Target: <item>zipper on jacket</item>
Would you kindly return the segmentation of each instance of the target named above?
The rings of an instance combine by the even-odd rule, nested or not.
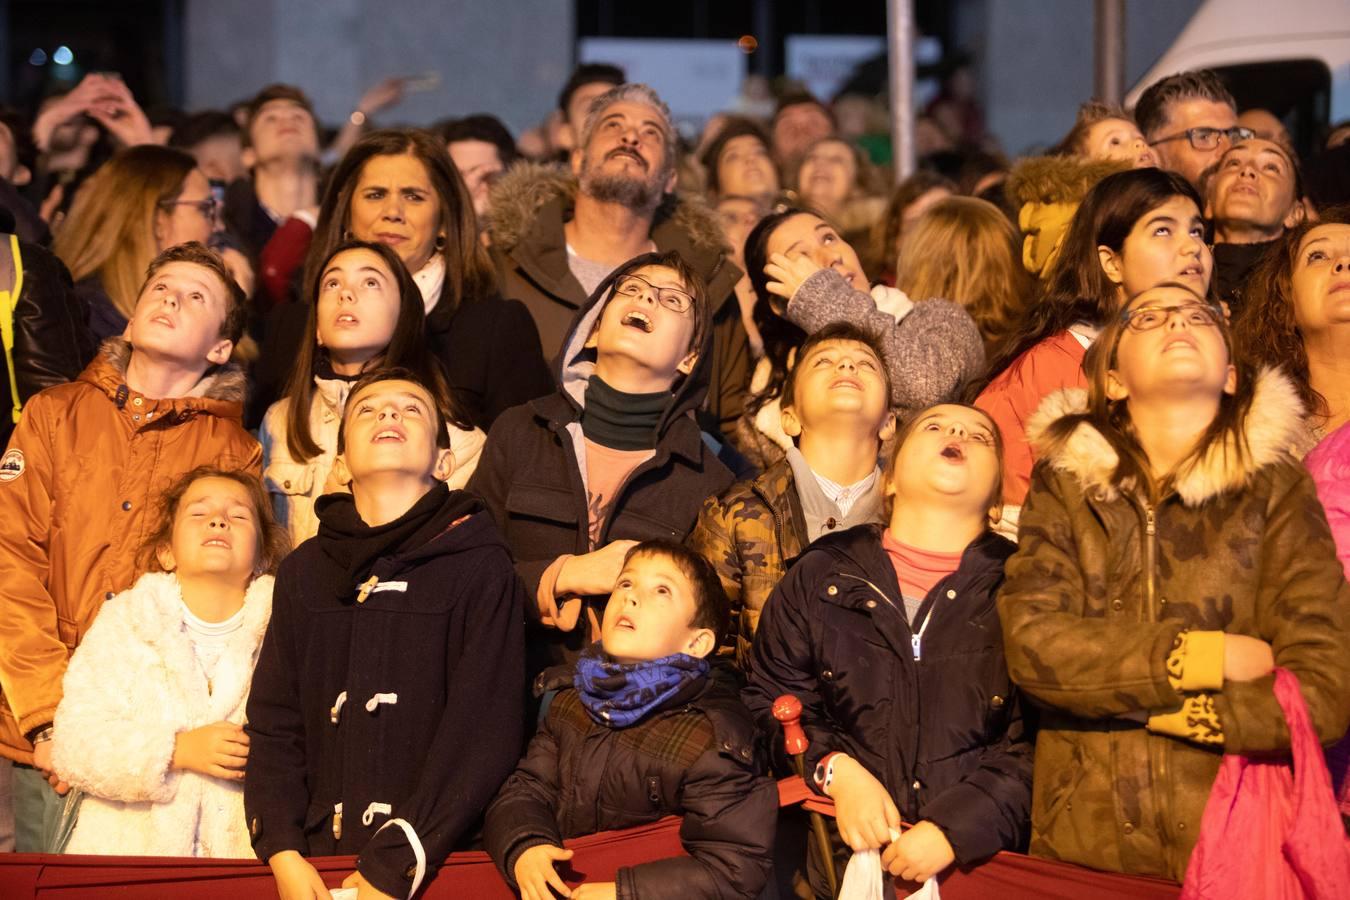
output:
[[[1148,621],[1158,620],[1157,599],[1157,556],[1156,509],[1149,501],[1141,499],[1141,504],[1144,515],[1144,537],[1143,541],[1146,597]]]
[[[1146,499],[1141,498],[1144,526],[1143,542],[1146,598],[1146,621],[1155,622],[1160,618],[1157,601],[1157,522],[1155,506]],[[1170,823],[1173,817],[1166,797],[1160,797],[1155,814],[1159,838],[1166,847],[1171,839]],[[1165,743],[1157,748],[1157,784],[1168,784],[1168,764],[1169,746]]]
[[[890,784],[909,784],[913,779],[913,768],[917,762],[920,738],[916,727],[911,748],[905,748],[910,752],[904,761],[910,764],[903,773],[896,773],[890,753],[885,756],[886,775]],[[873,582],[865,578],[842,571],[839,576],[864,583],[893,609],[897,611],[908,628],[908,619],[887,595]],[[911,635],[911,644],[914,654],[913,659],[916,664],[920,661],[919,637]],[[913,683],[915,699],[920,704],[917,677]],[[892,682],[892,693],[898,693],[898,684]],[[917,724],[920,717],[916,712],[915,720]],[[897,667],[894,671],[898,674],[901,667]],[[902,776],[896,781],[897,774]]]

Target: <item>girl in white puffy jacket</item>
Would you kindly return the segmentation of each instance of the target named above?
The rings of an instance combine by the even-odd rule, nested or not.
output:
[[[203,466],[187,474],[167,491],[159,526],[143,547],[148,571],[132,587],[106,603],[68,667],[54,724],[53,763],[58,778],[85,793],[66,853],[253,858],[243,812],[242,782],[249,744],[242,726],[252,673],[271,611],[272,573],[287,549],[285,534],[272,520],[265,493],[254,475]]]
[[[330,480],[343,406],[353,383],[363,374],[377,368],[407,367],[439,395],[450,438],[452,470],[447,482],[452,489],[464,487],[475,468],[486,436],[457,407],[438,360],[428,349],[422,293],[395,252],[382,244],[348,240],[338,245],[318,269],[316,282],[305,286],[311,306],[303,342],[283,398],[269,406],[259,433],[264,455],[264,482],[273,499],[274,514],[296,546],[318,533],[314,503],[320,495],[347,488]]]

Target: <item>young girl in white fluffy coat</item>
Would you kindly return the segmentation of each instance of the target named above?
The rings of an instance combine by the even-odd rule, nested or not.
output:
[[[106,603],[69,665],[54,725],[53,761],[60,779],[85,793],[66,853],[252,858],[242,802],[242,780],[249,742],[241,727],[253,669],[271,611],[272,574],[286,548],[284,532],[273,523],[261,485],[248,474],[201,467],[187,474],[166,493],[160,524],[143,549],[150,570],[129,589]]]

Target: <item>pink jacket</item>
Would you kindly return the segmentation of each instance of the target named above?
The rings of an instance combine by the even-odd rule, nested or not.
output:
[[[1340,428],[1320,442],[1303,460],[1313,478],[1335,540],[1338,556],[1349,579],[1350,577],[1350,424]],[[1327,759],[1342,815],[1350,814],[1350,740],[1350,734],[1327,752]]]

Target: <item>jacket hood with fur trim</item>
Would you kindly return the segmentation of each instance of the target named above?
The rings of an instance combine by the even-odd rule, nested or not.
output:
[[[1243,429],[1247,447],[1246,456],[1238,456],[1231,436],[1210,446],[1201,457],[1187,464],[1175,479],[1174,488],[1185,505],[1195,507],[1220,494],[1247,486],[1263,467],[1290,457],[1304,430],[1302,403],[1291,381],[1279,369],[1265,368],[1257,375],[1253,398]],[[1073,387],[1049,394],[1026,424],[1028,438],[1039,459],[1046,459],[1051,468],[1074,476],[1087,494],[1113,501],[1121,492],[1114,475],[1120,458],[1104,435],[1085,419],[1079,421],[1067,441],[1056,453],[1050,453],[1047,431],[1053,423],[1070,416],[1082,416],[1088,412],[1087,390]]]
[[[79,379],[98,387],[114,398],[118,389],[124,385],[126,373],[133,349],[130,343],[122,337],[111,337],[104,340],[96,356]],[[240,412],[234,414],[235,419],[240,417],[246,393],[246,376],[243,369],[237,362],[231,361],[213,367],[184,398],[166,398],[173,402],[186,402],[196,399],[217,401],[240,405]]]
[[[1004,191],[1014,207],[1018,208],[1027,203],[1079,203],[1093,186],[1109,175],[1128,170],[1130,164],[1112,160],[1095,160],[1072,156],[1040,156],[1021,160],[1011,169]]]
[[[580,187],[576,177],[560,166],[521,161],[510,168],[494,185],[491,196],[490,228],[494,241],[507,250],[515,248],[532,229],[540,210],[552,201],[563,199],[570,208]],[[713,210],[700,199],[682,195],[668,195],[657,209],[652,228],[654,233],[667,223],[686,235],[690,244],[698,250],[714,253],[730,253]]]

